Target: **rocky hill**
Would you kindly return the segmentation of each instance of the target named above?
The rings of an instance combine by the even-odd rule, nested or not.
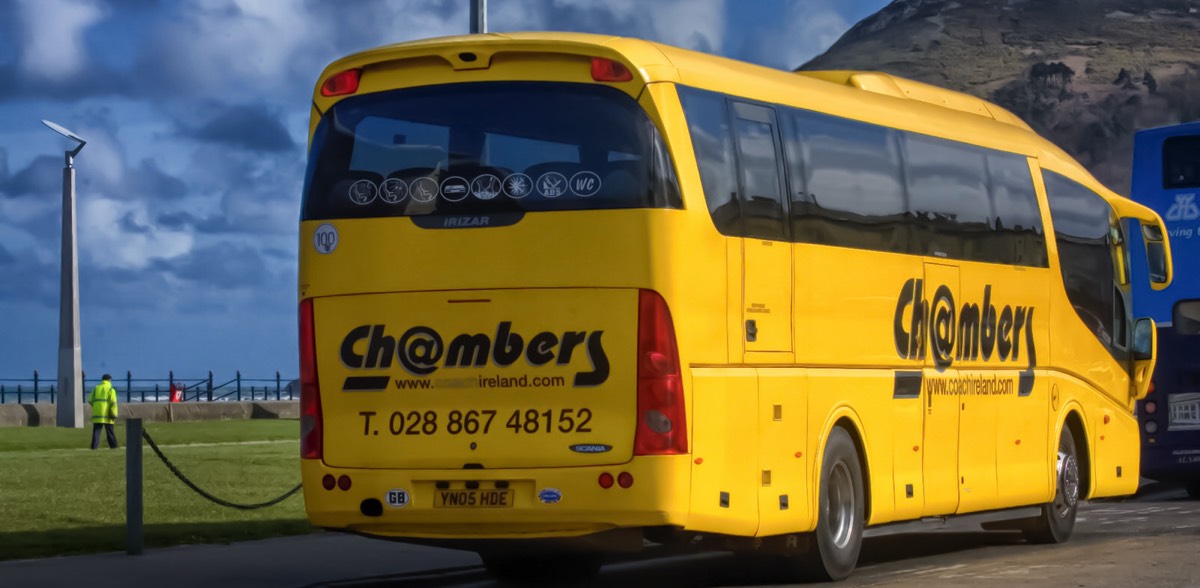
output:
[[[1139,129],[1200,119],[1200,0],[897,0],[853,27],[827,51],[799,68],[807,70],[846,69],[882,71],[977,95],[1006,107],[1085,164],[1104,183],[1119,193],[1128,194],[1133,132]]]

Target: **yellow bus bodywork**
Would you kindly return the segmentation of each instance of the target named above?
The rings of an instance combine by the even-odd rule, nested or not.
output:
[[[1046,503],[1054,496],[1057,440],[1069,422],[1078,427],[1087,461],[1086,491],[1090,497],[1130,494],[1138,487],[1138,439],[1129,377],[1078,320],[1063,289],[1054,238],[1047,238],[1049,267],[1023,267],[722,236],[712,226],[676,84],[843,117],[1024,155],[1031,166],[1047,235],[1053,235],[1041,169],[1057,172],[1093,189],[1123,215],[1161,224],[1154,213],[1107,190],[1074,161],[1004,110],[977,99],[868,72],[791,74],[638,40],[571,34],[530,33],[445,38],[378,48],[331,63],[320,79],[345,69],[364,68],[359,94],[437,84],[530,80],[593,83],[586,64],[594,55],[617,60],[634,72],[634,80],[610,84],[638,100],[669,146],[684,204],[684,210],[600,210],[529,214],[515,226],[481,231],[422,231],[403,219],[333,220],[341,236],[336,254],[318,256],[310,244],[320,221],[301,224],[299,296],[315,300],[317,352],[327,444],[325,460],[302,461],[306,506],[313,524],[382,536],[461,539],[567,537],[626,527],[666,527],[738,536],[780,535],[814,530],[824,441],[836,425],[848,429],[856,441],[865,471],[869,525]],[[573,317],[552,310],[559,295],[575,313],[592,299],[572,299],[571,289],[612,290],[617,305],[604,307],[615,343],[610,358],[632,355],[629,298],[638,288],[660,292],[674,317],[688,401],[689,455],[632,457],[626,445],[620,459],[534,467],[535,458],[510,467],[469,470],[443,468],[459,450],[425,442],[422,458],[400,468],[371,456],[393,449],[364,434],[360,411],[389,409],[370,400],[337,398],[336,388],[348,372],[335,355],[347,328],[386,320],[392,300],[411,296],[437,325],[453,330],[481,328],[438,310],[450,298],[502,297],[504,292],[537,290],[542,302],[516,297],[505,307],[537,329],[563,329]],[[992,305],[1031,312],[1019,361],[958,360],[950,368],[898,357],[892,327],[906,282],[946,285],[956,301],[983,304],[986,287]],[[515,505],[505,509],[437,509],[430,504],[436,485],[505,480],[515,491]],[[362,497],[378,497],[395,488],[407,488],[413,502],[374,518],[359,513]],[[921,374],[925,387],[941,381],[944,389],[904,399],[894,397],[899,372]],[[1028,395],[975,393],[1014,385],[1035,347],[1034,386]],[[595,480],[604,472],[633,474],[633,487],[602,489]],[[310,133],[338,100],[315,93]],[[751,346],[741,334],[748,315],[770,336]],[[328,474],[353,478],[351,491],[325,490],[319,481]],[[535,493],[548,487],[562,492],[558,504],[538,503]],[[458,57],[467,51],[479,55],[471,64]],[[631,427],[632,417],[611,426]],[[912,321],[911,308],[898,321]]]

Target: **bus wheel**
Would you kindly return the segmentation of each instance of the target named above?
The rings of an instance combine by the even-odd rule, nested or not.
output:
[[[1196,499],[1200,499],[1200,481],[1195,481],[1186,484],[1185,487],[1187,493],[1191,498]]]
[[[817,524],[812,548],[806,556],[805,567],[806,575],[816,580],[839,580],[849,576],[855,567],[861,548],[865,514],[864,486],[861,465],[855,445],[849,433],[843,427],[834,427],[826,445],[821,470]]]
[[[480,556],[486,569],[491,576],[502,583],[520,585],[562,586],[587,582],[597,574],[602,564],[601,554],[587,553],[500,554],[481,553]]]
[[[1031,543],[1040,544],[1060,543],[1067,541],[1071,536],[1076,519],[1079,495],[1080,475],[1077,452],[1073,436],[1069,427],[1065,427],[1061,435],[1057,459],[1056,491],[1052,502],[1043,505],[1041,514],[1033,520],[1031,525],[1023,530],[1024,537]]]

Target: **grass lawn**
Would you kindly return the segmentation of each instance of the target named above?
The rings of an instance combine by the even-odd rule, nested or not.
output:
[[[125,549],[125,428],[116,426],[120,450],[108,450],[102,437],[101,450],[89,451],[91,430],[89,422],[84,429],[61,429],[50,427],[0,428],[0,560]],[[282,495],[300,482],[296,420],[258,420],[181,423],[144,423],[145,429],[174,464],[199,487],[224,500],[239,503],[259,503]],[[196,494],[173,476],[148,445],[143,445],[145,546],[151,548],[177,544],[227,542],[310,532],[300,493],[279,504],[248,512],[219,506]]]

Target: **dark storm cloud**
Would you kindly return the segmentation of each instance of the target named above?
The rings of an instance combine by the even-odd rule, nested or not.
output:
[[[172,211],[159,214],[156,218],[156,224],[160,227],[174,230],[194,226],[200,221],[196,216],[184,211]]]
[[[344,6],[322,0],[309,0],[305,6],[315,20],[337,23],[331,29],[332,43],[337,53],[325,57],[328,61],[347,53],[363,50],[374,46],[407,40],[420,31],[390,31],[380,23],[387,23],[396,11],[390,0],[360,0],[354,3],[354,10],[346,10]],[[421,5],[421,10],[447,22],[467,12],[467,3],[460,0],[429,0]],[[461,33],[468,33],[468,28],[466,20],[461,20]],[[490,11],[493,15],[498,8],[493,6]],[[397,32],[406,36],[402,38],[395,36]],[[319,63],[322,68],[327,63]],[[319,73],[319,68],[312,75]]]
[[[164,298],[165,294],[173,291],[163,272],[152,266],[145,269],[98,267],[93,264],[80,264],[80,291],[81,305],[86,309],[104,308],[112,310],[121,315],[129,314],[131,307],[141,312],[158,311],[169,306],[171,301]],[[57,295],[50,300],[52,304],[57,305]],[[57,272],[53,277],[57,281]]]
[[[219,211],[198,213],[191,211],[187,217],[173,214],[166,221],[191,224],[199,233],[212,234],[248,233],[260,236],[294,233],[299,212],[300,195],[305,165],[304,156],[297,150],[282,153],[264,154],[248,157],[243,152],[213,145],[205,145],[191,154],[190,167],[204,172],[184,176],[194,193],[211,194],[219,198],[220,206]]]
[[[52,100],[73,101],[90,97],[126,96],[133,98],[143,97],[138,80],[127,73],[112,69],[97,63],[90,63],[65,79],[57,80],[32,76],[20,68],[12,61],[5,61],[2,56],[6,46],[0,43],[0,80],[5,80],[0,86],[0,101],[9,100]],[[4,36],[2,27],[0,27],[0,37]]]
[[[0,269],[7,278],[0,281],[0,302],[13,301],[34,302],[46,308],[56,307],[58,302],[59,276],[57,259],[52,263],[42,263],[30,256],[11,253],[0,248]]]
[[[291,150],[295,145],[278,116],[269,112],[264,104],[231,106],[197,129],[184,129],[182,134],[197,139],[256,151],[277,152]]]
[[[153,227],[137,221],[133,213],[124,214],[119,220],[117,229],[124,234],[149,234],[153,233]]]
[[[0,2],[0,71],[4,70],[3,65],[7,65],[15,60],[17,52],[16,41],[19,34],[16,2]],[[0,88],[0,92],[5,91]],[[6,77],[1,79],[10,79]]]
[[[142,160],[137,167],[126,170],[125,179],[125,187],[131,194],[152,199],[175,199],[185,196],[188,192],[187,185],[183,180],[162,171],[155,160],[147,158]]]
[[[667,31],[673,26],[671,23],[653,22],[646,17],[646,12],[641,10],[632,10],[619,15],[601,1],[587,7],[559,5],[555,0],[540,0],[533,9],[534,13],[546,15],[545,30],[578,31],[605,34],[618,34],[622,36],[651,39],[662,39],[661,31]],[[718,53],[722,47],[713,45],[709,38],[697,31],[685,41],[677,39],[673,43],[698,51],[709,53]]]
[[[204,284],[208,288],[231,289],[255,286],[263,282],[266,275],[266,266],[256,250],[249,247],[227,243],[219,243],[212,246],[196,249],[183,258],[174,260],[169,264],[161,264],[163,269],[171,272],[182,279]]]
[[[25,168],[19,171],[6,181],[0,178],[0,191],[11,196],[19,196],[29,194],[62,194],[62,178],[63,160],[61,156],[42,155],[37,157]]]

